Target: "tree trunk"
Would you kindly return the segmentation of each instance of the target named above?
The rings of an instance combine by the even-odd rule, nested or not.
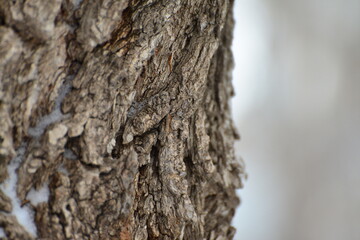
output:
[[[233,143],[237,136],[230,115],[229,100],[233,93],[231,81],[232,56],[230,50],[233,24],[232,11],[233,0],[181,1],[157,0],[101,0],[97,1],[83,0],[0,0],[0,231],[9,239],[232,239],[235,230],[230,223],[239,202],[234,190],[241,186],[242,166],[235,160]]]

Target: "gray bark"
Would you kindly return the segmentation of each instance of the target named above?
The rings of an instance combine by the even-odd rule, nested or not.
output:
[[[230,223],[239,202],[234,190],[241,186],[242,165],[235,159],[233,143],[237,136],[230,115],[229,100],[233,93],[231,82],[232,55],[230,49],[233,25],[231,0],[183,1],[150,0],[144,1],[34,0],[20,1],[0,0],[0,183],[0,225],[9,239],[232,239],[235,230]],[[16,197],[22,208],[34,213],[35,233],[22,224],[14,211],[16,203],[5,191],[10,178],[16,181]],[[49,198],[36,204],[29,196],[31,192],[41,190],[44,186],[49,188]]]

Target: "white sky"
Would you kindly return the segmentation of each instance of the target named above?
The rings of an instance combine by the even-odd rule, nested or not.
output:
[[[232,49],[236,65],[233,74],[233,79],[236,95],[232,102],[232,107],[234,119],[241,136],[241,141],[236,143],[236,153],[243,157],[249,177],[244,189],[238,191],[242,201],[233,222],[238,231],[234,240],[337,240],[341,239],[352,240],[360,240],[360,176],[359,172],[360,166],[360,80],[360,0],[322,0],[318,1],[304,0],[236,0],[234,13],[236,22]]]

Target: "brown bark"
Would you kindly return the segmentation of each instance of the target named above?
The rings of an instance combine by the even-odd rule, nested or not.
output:
[[[234,190],[241,186],[242,166],[234,159],[233,142],[237,136],[230,117],[229,100],[233,93],[230,74],[232,59],[230,50],[233,22],[231,11],[232,0],[212,0],[168,1],[164,0],[130,1],[103,0],[99,1],[41,0],[14,1],[0,0],[0,183],[0,225],[8,239],[231,239],[235,231],[230,223],[239,202]],[[16,196],[22,207],[34,212],[35,232],[20,222],[14,211],[16,203],[4,190],[15,175]],[[30,194],[45,187],[49,188],[49,198],[36,204]]]

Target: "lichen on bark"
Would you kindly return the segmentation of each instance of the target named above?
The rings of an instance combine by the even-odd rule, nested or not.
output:
[[[37,234],[32,236],[11,213],[11,201],[0,189],[0,225],[9,239],[230,239],[235,233],[231,220],[239,200],[234,190],[241,186],[242,167],[234,156],[233,142],[238,137],[231,119],[229,101],[233,93],[231,82],[232,55],[230,50],[233,22],[231,9],[233,0],[183,1],[150,0],[144,1],[120,1],[108,0],[94,1],[42,0],[14,1],[0,0],[0,183],[8,179],[7,168],[21,145],[26,143],[26,150],[17,172],[17,195],[24,205],[33,208]],[[35,205],[25,199],[30,190],[42,188],[45,184],[49,185],[49,200]]]

